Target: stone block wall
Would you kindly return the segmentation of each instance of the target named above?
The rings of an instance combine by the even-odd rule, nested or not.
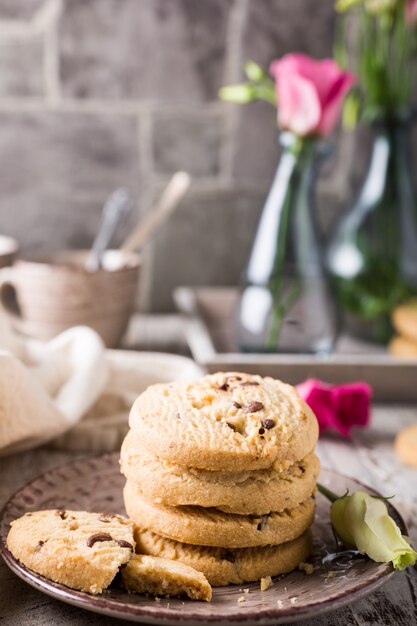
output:
[[[136,208],[117,236],[118,242],[150,209],[155,198],[174,170],[185,169],[193,175],[193,188],[175,215],[145,252],[141,296],[142,305],[146,310],[165,311],[172,309],[171,291],[178,284],[234,285],[239,281],[265,195],[278,159],[274,110],[261,102],[243,108],[218,101],[219,86],[241,80],[243,63],[248,57],[266,65],[273,58],[297,49],[319,57],[331,54],[334,23],[333,0],[149,0],[0,0],[0,231],[18,237],[24,253],[68,247],[88,247],[94,236],[105,197],[118,186],[128,186]],[[352,178],[353,137],[335,138],[337,150],[324,169],[320,187],[320,209],[324,224],[330,224],[350,190]]]

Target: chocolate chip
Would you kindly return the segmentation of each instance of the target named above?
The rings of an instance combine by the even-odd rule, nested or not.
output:
[[[258,523],[257,528],[258,531],[262,531],[266,524],[268,520],[269,516],[266,514],[267,515],[263,515],[260,522]]]
[[[91,535],[87,540],[87,546],[89,547],[93,547],[96,542],[112,541],[113,539],[109,533],[98,533]]]
[[[240,386],[259,386],[259,383],[255,381],[245,381],[240,384]]]
[[[127,541],[120,539],[122,540],[116,540],[119,546],[123,548],[129,548],[132,552],[133,550],[133,545],[131,544]]]
[[[235,557],[234,553],[230,550],[225,549],[223,550],[222,550],[220,558],[223,560],[225,560],[231,563],[234,563],[235,561]]]
[[[261,421],[263,427],[267,430],[268,430],[272,429],[275,425],[275,424],[274,420],[270,419],[265,419]]]
[[[227,426],[234,431],[238,430],[237,429],[235,425],[229,422],[226,422]]]
[[[65,510],[63,509],[58,509],[56,512],[57,515],[63,520],[65,520],[67,518],[67,514]]]
[[[113,516],[109,514],[101,514],[98,516],[98,520],[104,523],[110,523]]]
[[[253,401],[243,406],[242,409],[245,413],[254,413],[259,411],[263,409],[264,407],[263,403],[258,401]]]
[[[260,428],[258,432],[260,434],[258,435],[263,435],[265,433],[265,429],[264,428]]]
[[[304,474],[306,470],[305,470],[304,466],[300,465],[298,467],[302,474]]]
[[[217,386],[218,389],[224,391],[228,391],[229,387],[228,383],[226,382],[220,385],[219,383]]]
[[[41,540],[40,540],[37,545],[36,547],[36,551],[38,551],[42,548],[45,543],[45,541]]]
[[[238,409],[241,409],[242,407],[243,406],[239,403],[234,401],[233,404],[234,407]]]
[[[227,380],[236,381],[241,381],[243,377],[239,376],[231,375],[233,376],[227,376],[226,378]]]
[[[181,417],[179,413],[176,413],[175,416],[176,419],[181,419]]]

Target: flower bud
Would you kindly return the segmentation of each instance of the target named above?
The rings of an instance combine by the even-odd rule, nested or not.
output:
[[[357,491],[352,494],[339,498],[332,503],[331,512],[331,519],[334,530],[343,543],[348,547],[357,548],[361,554],[365,554],[377,562],[392,562],[395,569],[403,569],[410,565],[415,565],[417,554],[410,545],[406,537],[402,536],[399,528],[388,512],[386,505],[381,499],[371,496],[365,492]]]

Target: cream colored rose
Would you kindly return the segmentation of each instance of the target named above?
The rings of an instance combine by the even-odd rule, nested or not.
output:
[[[367,555],[376,562],[392,562],[395,569],[401,570],[416,563],[417,554],[410,545],[408,539],[401,535],[401,531],[389,514],[385,503],[380,499],[371,496],[365,492],[357,491],[352,494],[336,499],[331,505],[331,521],[337,535],[346,546],[356,548],[363,554]]]

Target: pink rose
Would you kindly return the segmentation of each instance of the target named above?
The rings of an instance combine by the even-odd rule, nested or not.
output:
[[[317,418],[321,432],[327,428],[337,431],[346,437],[350,437],[350,431],[353,426],[366,426],[370,419],[370,405],[372,393],[370,386],[363,382],[358,382],[336,385],[331,385],[315,379],[310,379],[301,384],[297,385],[297,391],[314,412]]]
[[[285,55],[282,59],[273,61],[270,67],[270,71],[276,82],[276,92],[278,104],[278,122],[281,128],[289,130],[300,136],[314,134],[325,136],[333,130],[339,119],[342,102],[344,97],[355,81],[354,74],[342,71],[333,59],[326,59],[318,61],[306,55],[294,53]]]
[[[406,0],[405,11],[405,17],[406,21],[409,25],[414,26],[417,24],[417,0]]]

